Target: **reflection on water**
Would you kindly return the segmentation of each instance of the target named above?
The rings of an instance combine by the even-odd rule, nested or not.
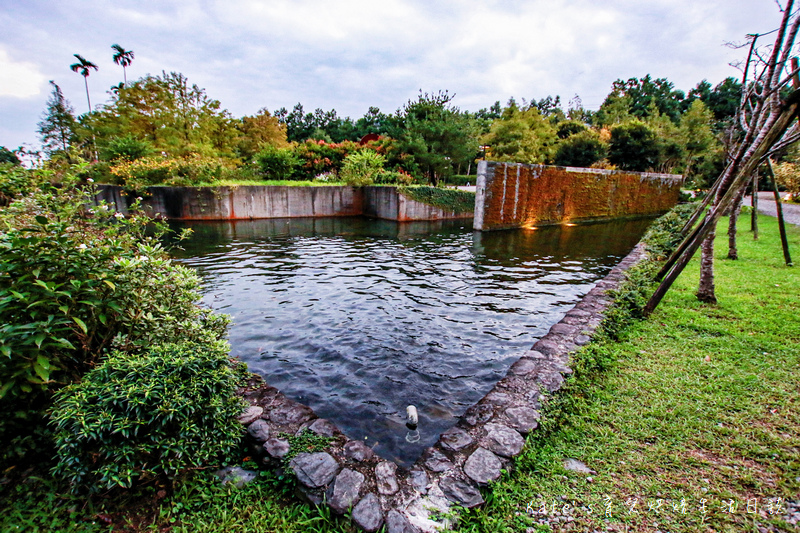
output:
[[[364,440],[382,457],[409,465],[504,375],[508,368],[634,246],[650,221],[642,220],[483,233],[473,232],[465,221],[405,223],[357,218],[328,218],[189,223],[195,234],[176,255],[184,263],[198,269],[205,280],[204,304],[233,317],[230,338],[233,353],[291,398],[311,406],[322,417],[333,420],[350,438]],[[414,443],[406,441],[405,410],[410,403],[418,406],[420,439]]]

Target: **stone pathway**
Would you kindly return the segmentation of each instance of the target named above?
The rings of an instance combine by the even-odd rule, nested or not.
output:
[[[758,209],[759,213],[775,217],[777,216],[777,210],[773,192],[758,192]],[[782,202],[782,209],[785,222],[797,225],[800,225],[800,204],[791,204]],[[747,206],[751,206],[751,198],[749,195],[745,200],[743,205]]]

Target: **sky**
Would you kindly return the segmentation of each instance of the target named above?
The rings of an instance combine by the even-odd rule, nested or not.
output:
[[[51,92],[49,79],[57,83],[78,114],[88,110],[83,76],[69,70],[77,52],[100,67],[87,78],[93,107],[107,102],[110,87],[122,82],[122,68],[113,63],[111,45],[117,43],[135,54],[127,79],[179,71],[237,117],[302,103],[306,111],[336,109],[340,116],[362,117],[371,105],[391,114],[420,92],[448,91],[460,109],[474,111],[511,98],[533,100],[560,95],[564,105],[577,94],[586,109],[597,110],[616,79],[650,76],[669,80],[686,93],[704,78],[715,85],[729,76],[742,76],[730,63],[742,60],[747,51],[725,45],[744,41],[748,33],[764,33],[778,26],[781,15],[775,0],[532,0],[523,1],[465,0],[180,0],[0,0],[0,146],[40,148],[37,127]]]

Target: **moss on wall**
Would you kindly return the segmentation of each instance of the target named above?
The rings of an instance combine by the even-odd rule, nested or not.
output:
[[[680,176],[546,166],[488,162],[483,173],[484,180],[479,182],[479,195],[484,194],[482,221],[482,230],[511,228],[589,220],[651,215],[665,212],[677,203],[682,181]]]

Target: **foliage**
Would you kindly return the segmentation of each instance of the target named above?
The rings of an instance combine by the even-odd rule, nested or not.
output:
[[[289,144],[287,141],[286,126],[280,123],[278,119],[270,114],[267,109],[261,109],[256,115],[242,117],[236,128],[242,133],[238,141],[237,152],[239,157],[245,161],[249,161],[259,152],[269,146],[277,148],[288,148]]]
[[[774,166],[775,177],[779,185],[785,188],[786,191],[790,193],[792,202],[800,200],[800,164],[795,156],[795,158],[780,163]]]
[[[300,161],[300,166],[297,171],[299,177],[309,179],[319,174],[327,172],[339,173],[346,157],[362,149],[362,145],[351,141],[345,141],[338,143],[333,143],[320,140],[309,140],[294,146],[293,152]],[[369,147],[376,151],[381,149],[374,143],[368,143]]]
[[[102,155],[103,159],[110,161],[121,159],[132,161],[143,158],[152,154],[153,149],[149,142],[137,139],[131,133],[124,136],[110,140],[103,150]]]
[[[77,189],[67,181],[60,190],[35,191],[8,206],[0,219],[0,359],[0,402],[8,415],[0,420],[0,436],[4,452],[25,453],[22,445],[38,427],[33,422],[49,402],[52,391],[79,378],[113,349],[136,353],[153,344],[178,339],[189,341],[210,335],[223,339],[228,319],[197,307],[199,278],[194,272],[171,261],[157,239],[166,230],[144,217],[115,215],[104,206],[92,207],[92,191]]]
[[[705,80],[701,81],[696,87],[689,91],[687,98],[684,103],[686,110],[697,99],[701,100],[712,113],[715,121],[714,130],[719,132],[725,124],[731,121],[736,116],[741,100],[742,89],[740,80],[730,77],[722,81],[712,89],[710,84]]]
[[[18,166],[21,165],[21,162],[15,153],[4,146],[0,146],[0,164],[10,164]]]
[[[674,89],[673,83],[664,78],[652,79],[649,74],[640,79],[634,77],[624,81],[619,79],[614,82],[610,93],[595,116],[597,125],[606,125],[613,124],[613,112],[609,112],[609,108],[622,102],[627,103],[627,112],[634,117],[642,119],[650,117],[655,111],[670,118],[674,123],[678,122],[682,109],[682,103],[685,98],[684,92]]]
[[[244,383],[244,372],[233,367],[229,357],[227,343],[210,335],[196,341],[152,345],[147,352],[137,356],[115,350],[96,368],[88,372],[80,382],[67,386],[56,393],[51,418],[56,430],[56,442],[59,460],[53,472],[69,480],[73,487],[90,486],[93,491],[118,486],[129,488],[136,479],[163,476],[174,477],[186,468],[201,466],[220,458],[238,444],[243,432],[237,418],[245,404],[236,394],[236,389]]]
[[[558,139],[555,128],[540,112],[538,108],[534,106],[521,108],[512,100],[503,111],[501,118],[493,123],[489,133],[482,138],[482,143],[490,146],[486,159],[533,164],[542,164],[551,162],[555,151]]]
[[[109,171],[114,178],[116,183],[135,190],[141,190],[148,186],[155,185],[188,186],[211,183],[228,177],[234,171],[231,162],[219,158],[194,155],[181,158],[166,158],[159,156],[145,157],[131,161],[124,159],[118,160],[110,166]]]
[[[51,158],[58,156],[64,156],[69,163],[71,159],[70,149],[76,140],[76,130],[77,124],[72,106],[64,96],[60,87],[51,80],[52,92],[47,102],[46,110],[41,120],[38,124],[38,131],[45,153]]]
[[[364,186],[373,184],[382,172],[386,161],[386,157],[370,149],[365,149],[348,155],[344,160],[340,174],[342,180],[347,184],[353,186]]]
[[[85,137],[95,136],[101,150],[111,141],[129,135],[138,140],[148,142],[156,152],[163,152],[172,157],[181,157],[193,154],[210,157],[231,157],[235,155],[239,134],[235,121],[226,110],[222,109],[219,101],[209,98],[203,89],[194,84],[190,85],[187,78],[181,74],[163,72],[161,76],[147,76],[119,89],[113,94],[110,102],[86,119],[81,135]]]
[[[680,118],[680,131],[685,149],[685,160],[682,166],[683,174],[688,177],[692,176],[696,165],[713,154],[713,150],[719,143],[714,136],[712,130],[712,115],[701,99],[692,102],[687,111]]]
[[[566,120],[558,123],[556,134],[559,139],[566,139],[573,135],[580,133],[588,129],[584,123],[574,120]]]
[[[660,149],[655,130],[643,122],[637,120],[633,120],[611,128],[611,137],[609,145],[609,161],[623,170],[646,171],[655,168],[659,161]]]
[[[378,173],[374,183],[381,184],[411,185],[414,181],[414,176],[402,170],[390,171],[384,170]]]
[[[599,161],[605,158],[608,152],[608,148],[606,144],[601,141],[599,133],[584,128],[584,130],[570,136],[559,143],[554,158],[554,164],[562,166],[582,167],[586,168]]]
[[[409,158],[403,165],[404,169],[414,174],[421,174],[430,184],[435,186],[442,180],[453,174],[453,165],[462,164],[473,160],[478,152],[478,122],[470,115],[462,112],[451,104],[453,97],[446,92],[440,92],[436,94],[420,93],[415,101],[409,100],[398,116],[392,135],[396,140],[395,148],[399,153],[408,154]]]
[[[303,429],[301,432],[295,435],[280,432],[279,437],[287,440],[290,446],[289,451],[283,456],[282,460],[285,465],[288,465],[290,461],[300,453],[313,453],[327,450],[336,437],[328,437],[323,435],[319,435],[307,429]]]
[[[260,170],[266,179],[277,180],[284,180],[296,178],[301,162],[293,150],[286,148],[277,148],[269,144],[256,155],[256,161]]]
[[[26,169],[16,164],[4,162],[0,164],[0,206],[7,206],[14,199],[31,191],[41,179],[39,172]]]
[[[445,211],[460,213],[473,212],[475,204],[475,193],[470,191],[466,191],[450,189],[445,189],[427,186],[416,186],[412,187],[399,187],[397,192],[412,200],[439,208]]]

